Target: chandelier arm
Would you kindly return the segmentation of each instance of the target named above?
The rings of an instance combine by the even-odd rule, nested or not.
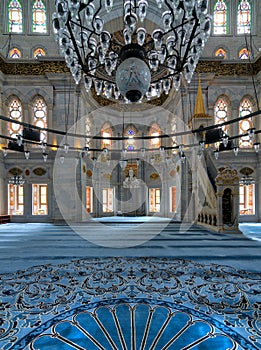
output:
[[[182,60],[181,67],[183,68],[186,62],[189,50],[190,50],[191,44],[193,40],[193,39],[195,36],[196,30],[199,25],[199,20],[196,16],[196,11],[194,6],[193,12],[195,16],[195,23],[193,29],[192,29],[190,37],[187,45],[185,53],[183,57],[183,62]]]
[[[82,49],[84,57],[85,57],[85,50],[83,41],[83,37],[81,34],[80,38],[81,36]],[[81,16],[79,15],[80,28],[82,29],[83,28],[82,23]],[[73,23],[72,20],[71,23]]]
[[[78,60],[81,66],[84,67],[84,62],[83,64],[82,58],[78,49],[77,44],[72,31],[69,21],[69,18],[66,24],[66,26],[68,30],[71,37],[71,40],[73,44],[74,48],[75,51],[78,58]],[[70,14],[69,12],[69,16],[71,16]]]

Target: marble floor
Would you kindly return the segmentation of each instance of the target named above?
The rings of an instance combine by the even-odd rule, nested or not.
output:
[[[137,217],[130,220],[116,217],[99,220],[100,227],[94,222],[88,224],[88,241],[82,233],[82,227],[46,224],[6,224],[0,226],[0,349],[53,350],[91,350],[96,349],[111,350],[172,350],[196,350],[261,349],[261,224],[240,224],[241,234],[219,234],[195,225],[185,227],[176,222],[169,222],[162,218],[145,218],[146,226]],[[101,226],[105,234],[100,236]]]

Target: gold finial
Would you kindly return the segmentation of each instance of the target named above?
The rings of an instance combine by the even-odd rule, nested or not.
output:
[[[201,85],[200,76],[199,74],[198,83],[198,88],[196,102],[194,112],[194,116],[197,115],[204,115],[206,114],[205,110],[203,97]]]

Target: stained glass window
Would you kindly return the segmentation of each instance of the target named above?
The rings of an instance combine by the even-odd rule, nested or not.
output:
[[[47,215],[48,213],[48,185],[46,184],[32,184],[32,203],[33,201],[32,215]]]
[[[46,24],[46,9],[45,5],[42,0],[36,0],[33,5],[32,12],[32,31],[36,33],[46,33],[47,29]]]
[[[159,136],[161,132],[159,126],[155,123],[153,123],[150,129],[150,136],[154,136],[153,137],[150,141],[150,147],[153,148],[159,148],[161,145],[160,138],[159,138],[155,136]]]
[[[244,98],[241,102],[239,109],[239,117],[242,117],[252,113],[253,110],[252,105],[249,99],[248,98]],[[251,118],[247,119],[241,120],[239,123],[239,133],[242,134],[246,134],[250,128],[251,129],[253,125]],[[252,147],[252,143],[249,137],[250,136],[242,136],[239,141],[239,146],[245,148]]]
[[[102,201],[103,208],[103,212],[113,212],[114,201],[113,188],[103,188],[103,192],[102,190],[103,196],[103,203]]]
[[[251,29],[251,6],[249,1],[245,0],[240,0],[238,7],[237,16],[237,33],[240,34],[250,33]]]
[[[243,48],[243,49],[239,51],[239,58],[242,59],[249,59],[250,55],[249,51],[245,48]]]
[[[47,128],[47,106],[44,100],[41,96],[36,96],[38,97],[35,97],[33,105],[33,124],[41,128]],[[42,130],[40,132],[40,137],[41,141],[46,141],[47,135],[46,131]]]
[[[10,101],[8,109],[9,109],[9,118],[14,120],[17,121],[22,122],[22,107],[21,103],[17,97],[13,97]],[[13,124],[12,122],[8,124],[8,128],[9,136],[13,138],[16,138],[18,134],[22,135],[22,127],[20,124],[14,123]]]
[[[86,187],[86,212],[89,213],[93,212],[93,187],[87,186]]]
[[[228,106],[225,100],[221,97],[217,100],[217,101],[214,107],[214,110],[215,124],[221,124],[227,121],[228,119]],[[223,131],[227,131],[227,125],[226,125],[222,127]]]
[[[8,4],[8,31],[10,32],[21,33],[23,30],[23,23],[22,8],[21,4],[19,0],[10,0]]]
[[[160,212],[160,199],[161,194],[160,192],[160,188],[150,188],[149,191],[149,211],[152,212]]]
[[[215,4],[214,8],[213,29],[213,34],[217,35],[228,34],[228,17],[227,6],[225,2],[226,1],[218,0]]]
[[[24,189],[23,185],[17,185],[9,184],[8,187],[8,213],[11,215],[23,215],[24,213]]]
[[[17,59],[22,57],[21,51],[17,48],[14,48],[10,50],[9,53],[9,57],[13,59]]]
[[[137,136],[137,132],[136,127],[135,129],[133,125],[130,125],[125,129],[124,136],[127,136],[128,138],[125,142],[125,148],[129,151],[134,151],[137,147],[136,142],[137,141],[132,138],[136,136]]]
[[[43,56],[47,56],[46,55],[45,49],[44,51],[42,48],[38,48],[34,50],[34,54],[33,54],[35,59],[36,58]]]
[[[110,125],[107,123],[105,123],[103,127],[101,132],[101,136],[105,138],[108,137],[112,137],[112,131]],[[101,148],[110,148],[112,145],[112,140],[108,139],[102,139],[101,142]]]
[[[255,186],[254,184],[246,185],[247,186],[243,185],[240,184],[239,193],[240,191],[240,215],[254,215],[255,213]]]
[[[216,50],[215,55],[217,57],[227,58],[227,54],[225,50],[222,48],[218,48],[220,49]]]

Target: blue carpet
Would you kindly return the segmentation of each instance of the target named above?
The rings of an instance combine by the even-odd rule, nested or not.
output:
[[[260,297],[261,293],[261,274],[216,264],[201,264],[184,259],[164,258],[108,258],[77,259],[61,264],[47,264],[0,275],[0,295],[1,299],[0,336],[1,350],[18,349],[34,350],[111,349],[117,350],[124,349],[128,350],[203,349],[213,350],[238,349],[261,349]]]

